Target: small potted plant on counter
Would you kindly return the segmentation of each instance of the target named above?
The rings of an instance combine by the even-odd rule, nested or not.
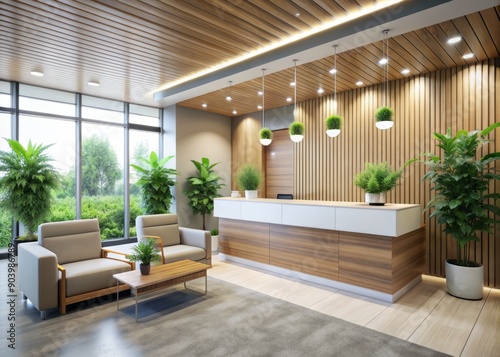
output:
[[[402,174],[403,169],[393,170],[391,166],[388,163],[384,162],[375,164],[371,163],[365,163],[365,169],[357,174],[354,179],[354,184],[364,190],[365,190],[365,201],[371,205],[384,205],[386,201],[386,192],[394,188]]]
[[[209,232],[211,233],[212,245],[212,252],[218,252],[219,248],[219,233],[218,229],[213,229]]]
[[[243,165],[238,172],[236,177],[237,183],[240,188],[245,191],[245,199],[253,199],[257,198],[258,194],[257,190],[260,186],[262,182],[263,178],[263,174],[256,166],[252,165]]]

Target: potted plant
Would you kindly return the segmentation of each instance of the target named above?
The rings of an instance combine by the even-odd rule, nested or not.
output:
[[[221,197],[218,193],[218,190],[223,186],[219,181],[223,179],[216,174],[213,169],[218,163],[210,164],[209,158],[202,158],[200,162],[194,160],[190,160],[195,166],[198,172],[197,176],[187,178],[188,187],[184,192],[188,200],[188,204],[194,215],[198,214],[202,215],[202,229],[206,231],[206,214],[212,214],[214,207],[214,198]]]
[[[257,198],[257,190],[260,186],[263,179],[263,175],[261,171],[255,166],[251,165],[245,165],[240,168],[237,174],[236,179],[238,185],[240,189],[245,190],[245,199],[253,199]]]
[[[61,177],[51,163],[52,159],[46,154],[46,150],[53,145],[32,144],[30,140],[26,148],[16,140],[6,139],[12,151],[0,151],[0,170],[3,174],[0,178],[0,207],[10,213],[14,219],[22,223],[26,231],[25,235],[14,239],[15,254],[17,255],[17,244],[26,241],[32,241],[37,239],[35,232],[39,224],[43,222],[50,215],[52,203],[52,190],[57,188]]]
[[[150,154],[149,159],[145,158],[137,158],[146,165],[142,166],[133,164],[130,166],[142,175],[136,184],[140,186],[142,197],[142,206],[144,214],[156,214],[169,213],[171,203],[174,198],[171,192],[171,188],[175,185],[175,176],[179,174],[177,170],[170,168],[165,168],[164,165],[175,156],[171,155],[160,160],[154,150]]]
[[[209,232],[211,233],[212,247],[212,252],[218,252],[219,248],[219,233],[218,229],[213,229]]]
[[[365,169],[357,174],[354,178],[354,184],[364,190],[365,190],[365,201],[371,205],[385,205],[385,200],[386,192],[392,189],[397,183],[402,174],[403,169],[393,170],[391,166],[388,163],[384,162],[375,164],[371,163],[365,163]]]
[[[341,116],[335,115],[331,115],[325,119],[327,130],[326,132],[328,136],[333,137],[334,137],[340,134],[340,130],[342,125],[343,120]]]
[[[392,127],[393,125],[393,117],[394,113],[392,109],[391,108],[386,106],[381,106],[383,107],[378,108],[375,114],[377,128],[382,129],[388,129]]]
[[[494,152],[481,156],[481,148],[490,142],[485,138],[490,132],[500,126],[498,122],[481,131],[477,130],[469,132],[460,129],[453,137],[449,128],[445,134],[434,133],[434,137],[438,142],[437,146],[441,149],[442,156],[427,153],[422,154],[429,159],[423,162],[429,169],[421,179],[431,181],[431,189],[435,191],[436,195],[426,206],[426,210],[431,210],[430,217],[436,217],[436,221],[444,226],[444,232],[456,240],[457,248],[457,259],[446,259],[445,269],[448,292],[454,296],[466,299],[481,299],[483,294],[484,274],[482,265],[470,259],[470,242],[478,241],[477,232],[489,232],[494,229],[494,225],[499,223],[500,209],[499,205],[495,204],[500,198],[500,193],[489,191],[491,181],[500,179],[500,175],[495,171],[494,162],[500,159],[500,152]]]
[[[271,144],[273,138],[273,134],[271,130],[265,127],[260,130],[259,135],[260,139],[260,143],[265,146],[267,146]]]
[[[303,123],[299,122],[292,122],[289,127],[289,131],[291,140],[295,142],[299,142],[303,139],[305,127]]]
[[[152,261],[153,262],[161,261],[160,251],[155,247],[155,243],[154,239],[150,239],[146,238],[146,239],[139,241],[137,245],[133,246],[132,249],[133,253],[129,255],[126,255],[126,259],[127,259],[133,262],[140,262],[140,270],[142,275],[149,275]]]

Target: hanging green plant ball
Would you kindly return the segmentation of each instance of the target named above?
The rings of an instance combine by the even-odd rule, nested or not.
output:
[[[271,130],[265,127],[261,129],[259,135],[261,140],[262,139],[268,139],[272,140],[273,136],[273,134]]]
[[[303,123],[299,122],[293,122],[292,124],[291,122],[289,129],[290,135],[304,135],[304,131],[305,127]]]
[[[386,106],[381,106],[383,107],[378,108],[375,114],[375,117],[377,121],[393,121],[393,118],[394,112],[391,108]]]
[[[343,121],[342,117],[337,115],[331,115],[325,119],[327,129],[330,130],[336,129],[340,129],[342,125]]]

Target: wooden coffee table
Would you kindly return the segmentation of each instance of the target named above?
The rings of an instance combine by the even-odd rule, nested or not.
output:
[[[151,267],[150,275],[141,275],[140,271],[136,270],[112,275],[117,281],[117,310],[119,310],[119,282],[123,283],[129,286],[133,295],[135,296],[135,315],[136,323],[138,320],[138,304],[139,296],[145,294],[183,283],[187,290],[186,282],[199,278],[205,277],[205,289],[204,294],[207,294],[207,270],[212,266],[189,260],[183,260],[176,262]]]

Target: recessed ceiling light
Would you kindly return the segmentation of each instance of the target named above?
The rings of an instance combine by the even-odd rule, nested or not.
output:
[[[236,115],[238,113],[236,112],[238,111],[234,110],[233,109],[232,114]]]
[[[300,15],[300,13],[298,12],[294,14],[296,15],[294,16],[299,17]]]
[[[474,54],[472,53],[466,53],[468,54],[464,54],[463,57],[465,59],[469,59],[474,57]]]
[[[295,82],[291,81],[293,82],[290,82],[290,86],[295,86]]]
[[[263,92],[262,91],[258,91],[258,95],[261,96],[263,95]]]
[[[87,84],[90,86],[98,87],[100,84],[99,82],[91,81],[90,80]]]
[[[363,85],[363,82],[361,81],[359,81],[355,83],[357,84],[355,85],[359,86]]]
[[[334,68],[330,70],[329,73],[331,74],[335,74],[337,71],[338,70]]]
[[[34,76],[41,77],[45,76],[44,75],[44,73],[39,71],[31,71],[30,74]]]
[[[403,74],[407,74],[410,73],[410,70],[408,69],[404,69],[400,72]]]
[[[291,102],[292,100],[292,98],[291,97],[287,97],[286,100],[287,102]]]
[[[262,105],[258,105],[257,107],[260,111],[262,109]]]
[[[455,37],[449,38],[447,41],[448,44],[452,44],[457,43],[461,41],[461,36],[457,36]]]
[[[384,58],[380,59],[378,63],[381,65],[386,64],[388,63],[388,59],[387,58]]]
[[[204,102],[202,105],[203,108],[206,108],[207,106],[206,102],[205,104]]]
[[[317,92],[319,93],[317,94],[323,94],[324,93],[324,89],[323,88],[319,88]]]

